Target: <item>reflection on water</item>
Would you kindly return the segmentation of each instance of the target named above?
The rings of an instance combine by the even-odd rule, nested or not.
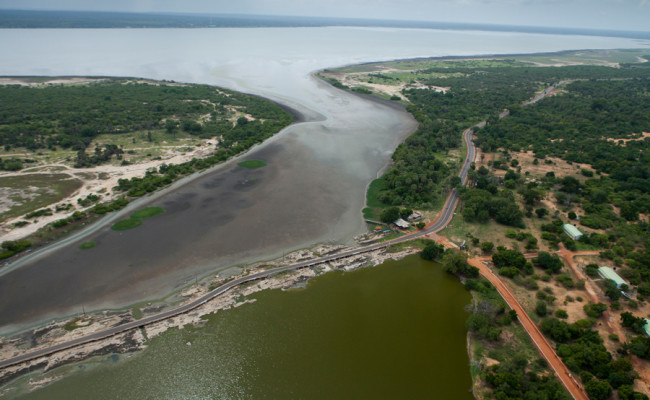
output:
[[[145,205],[168,205],[168,212],[131,231],[115,232],[107,228],[40,259],[34,259],[12,272],[0,277],[0,332],[29,323],[85,310],[124,306],[143,300],[154,299],[192,281],[197,276],[235,264],[277,257],[287,251],[325,242],[345,243],[365,229],[361,216],[366,186],[387,164],[394,149],[415,126],[413,119],[403,111],[338,91],[313,79],[308,73],[317,69],[351,63],[405,57],[546,51],[574,48],[632,47],[640,43],[626,39],[570,36],[566,37],[524,34],[372,28],[277,28],[269,29],[215,29],[3,30],[0,53],[12,56],[0,58],[0,74],[31,75],[120,75],[216,84],[267,96],[300,109],[310,122],[298,124],[253,150],[249,157],[266,161],[269,165],[254,172],[237,167],[235,162]],[[83,252],[77,248],[81,241],[95,241],[97,246]],[[255,185],[241,185],[255,178]]]
[[[349,273],[330,273],[312,280],[305,290],[261,292],[253,296],[257,302],[212,315],[203,327],[169,331],[152,340],[147,350],[119,362],[104,362],[92,368],[87,368],[26,397],[30,399],[74,398],[113,399],[204,399],[208,398],[233,399],[472,399],[464,325],[464,307],[470,300],[470,295],[455,278],[443,272],[439,265],[423,261],[417,255],[398,262],[390,261],[380,266]]]

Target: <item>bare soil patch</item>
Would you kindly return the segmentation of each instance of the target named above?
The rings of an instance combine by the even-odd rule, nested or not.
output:
[[[582,180],[587,179],[579,173],[581,169],[595,171],[589,164],[571,163],[556,157],[547,157],[544,159],[537,159],[537,165],[533,162],[536,158],[532,151],[525,151],[527,152],[511,153],[513,161],[515,158],[519,163],[522,175],[529,171],[529,177],[538,178],[545,176],[549,172],[553,172],[556,177],[573,176]],[[493,162],[501,157],[495,153],[482,153],[482,155],[477,163],[477,167],[484,166],[489,169],[488,162]],[[505,176],[506,171],[501,169],[496,169],[492,168],[491,173],[496,176],[501,177]]]
[[[650,138],[650,132],[642,132],[638,137],[626,138],[602,138],[605,139],[609,142],[613,142],[623,147],[625,147],[629,142],[636,141],[643,141],[648,138]]]

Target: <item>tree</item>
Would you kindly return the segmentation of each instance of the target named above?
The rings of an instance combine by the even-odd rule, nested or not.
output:
[[[642,393],[636,392],[633,389],[632,385],[623,385],[618,388],[617,392],[620,400],[648,400],[648,396]]]
[[[585,268],[585,273],[590,277],[594,278],[598,276],[598,270],[599,268],[597,264],[588,264]]]
[[[456,249],[450,249],[444,253],[441,262],[444,270],[452,274],[457,274],[464,275],[470,278],[478,277],[478,269],[475,267],[469,265],[467,261],[467,255],[466,253]]]
[[[397,207],[390,207],[385,209],[381,212],[380,217],[381,221],[385,223],[392,223],[398,219],[400,218],[400,209]]]
[[[549,212],[548,209],[544,208],[538,208],[534,210],[538,218],[540,218],[540,219],[547,215],[548,215]]]
[[[541,301],[538,301],[535,308],[535,312],[538,316],[543,317],[545,317],[547,314],[548,313],[546,301]]]
[[[552,339],[557,342],[562,343],[566,342],[571,339],[572,335],[571,329],[570,325],[563,321],[561,321],[555,318],[545,318],[540,324],[540,329],[544,334],[548,336]]]
[[[611,394],[613,390],[611,386],[608,381],[603,380],[593,379],[585,384],[585,389],[590,399],[595,400],[606,400]]]
[[[583,309],[587,315],[588,316],[592,318],[599,318],[607,309],[607,305],[603,303],[597,303],[595,304],[590,304],[583,306]]]
[[[177,126],[177,122],[171,119],[167,119],[165,123],[165,128],[168,133],[172,134],[176,131],[178,124]]]
[[[538,256],[536,260],[537,265],[546,270],[548,270],[553,273],[556,273],[560,271],[563,265],[563,264],[559,257],[555,254],[551,255],[550,253],[542,251],[538,253]]]
[[[420,255],[423,259],[432,261],[436,260],[443,255],[445,250],[444,246],[440,245],[433,241],[429,241],[426,245],[424,249],[420,253]]]
[[[616,300],[620,299],[621,295],[620,290],[617,286],[615,282],[611,280],[606,280],[604,281],[605,291],[605,295],[609,297],[611,300],[616,301]]]
[[[486,253],[492,252],[493,248],[494,250],[494,245],[492,242],[488,241],[485,241],[481,243],[481,250]]]
[[[496,268],[509,267],[514,267],[518,269],[522,269],[526,264],[526,260],[524,256],[521,252],[514,250],[504,249],[500,250],[492,256],[492,260]]]
[[[461,184],[461,180],[460,177],[456,176],[454,176],[450,178],[450,186],[452,187],[456,187],[460,185]]]
[[[646,323],[644,318],[637,317],[629,312],[623,312],[621,315],[622,326],[632,329],[635,332],[639,334],[644,334],[644,327]]]
[[[529,188],[524,191],[522,195],[524,200],[527,205],[533,205],[542,198],[542,193],[538,190],[531,188]]]
[[[413,210],[409,208],[405,208],[400,210],[400,217],[406,220],[409,216],[413,214]]]
[[[628,221],[635,221],[639,219],[639,215],[638,211],[634,205],[628,202],[627,202],[622,205],[621,204],[620,213],[621,217],[625,218]]]

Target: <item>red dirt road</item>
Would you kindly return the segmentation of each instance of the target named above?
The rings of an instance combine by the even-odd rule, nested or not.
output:
[[[547,361],[551,366],[562,383],[576,400],[588,400],[588,397],[581,386],[556,354],[554,350],[518,302],[505,285],[482,261],[491,259],[488,257],[480,257],[467,260],[471,265],[477,267],[482,275],[492,283],[503,298],[512,309],[516,311],[519,320],[524,328],[528,333],[539,352]]]

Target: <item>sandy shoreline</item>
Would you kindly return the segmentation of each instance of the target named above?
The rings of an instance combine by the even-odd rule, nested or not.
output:
[[[200,146],[193,146],[189,152],[186,146],[167,146],[161,159],[127,165],[100,165],[87,168],[76,168],[59,163],[39,165],[16,172],[0,171],[0,178],[32,175],[63,174],[82,181],[82,187],[59,201],[43,207],[54,208],[68,204],[72,205],[73,209],[65,213],[56,213],[52,215],[39,217],[37,221],[21,227],[12,227],[15,223],[23,220],[23,215],[0,222],[0,242],[19,240],[33,234],[56,220],[67,217],[75,211],[85,211],[95,206],[82,207],[77,204],[76,199],[85,197],[91,194],[103,193],[101,202],[114,200],[125,194],[111,191],[118,184],[118,180],[144,176],[149,169],[157,169],[163,164],[181,164],[196,159],[207,158],[216,152],[217,138],[203,139]],[[114,79],[137,79],[120,77],[71,77],[50,77],[46,80],[39,80],[45,77],[0,77],[0,85],[18,85],[32,87],[67,84],[80,85]],[[240,158],[268,141],[268,139],[262,143],[256,144],[243,153],[203,171],[188,176],[143,198],[152,200],[163,194],[179,181],[188,182],[202,174],[209,172],[220,166]],[[274,136],[281,134],[288,127],[298,123],[309,121],[309,117],[304,113],[288,105],[257,95],[250,95],[273,103],[292,115],[293,121],[289,126],[278,132]],[[182,83],[175,83],[144,79],[137,81],[153,84],[185,85]]]

